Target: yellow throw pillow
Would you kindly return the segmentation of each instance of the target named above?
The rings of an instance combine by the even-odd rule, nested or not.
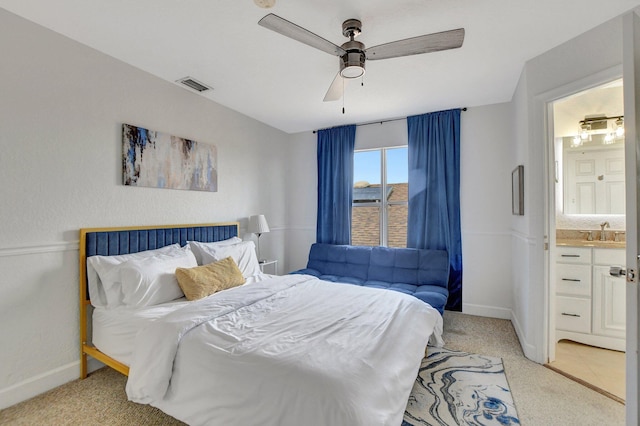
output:
[[[188,300],[197,300],[223,290],[244,284],[245,280],[241,272],[231,256],[219,261],[198,267],[188,268],[177,268],[175,272],[178,283]]]

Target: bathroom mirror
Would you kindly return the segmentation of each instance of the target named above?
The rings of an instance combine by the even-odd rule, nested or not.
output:
[[[555,155],[556,202],[563,215],[625,215],[624,123],[622,78],[614,81],[583,91],[557,101],[553,104]]]
[[[574,146],[573,138],[563,138],[562,160],[563,178],[563,209],[565,214],[602,214],[606,215],[619,214],[625,214],[625,179],[624,156],[624,138],[610,142],[604,142],[605,135],[592,135],[591,140],[579,146]]]

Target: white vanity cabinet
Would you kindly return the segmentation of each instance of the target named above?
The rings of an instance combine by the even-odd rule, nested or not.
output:
[[[625,339],[626,321],[626,281],[624,277],[614,277],[609,274],[609,266],[625,266],[625,251],[620,249],[602,249],[594,248],[593,287],[593,333]]]
[[[567,339],[595,346],[624,351],[625,347],[625,279],[611,276],[609,272],[610,266],[625,266],[625,249],[559,246],[556,250],[556,296],[555,300],[556,312],[556,340]]]

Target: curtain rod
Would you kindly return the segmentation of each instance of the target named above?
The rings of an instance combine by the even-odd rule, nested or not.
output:
[[[355,124],[356,127],[369,125],[376,124],[384,124],[382,123],[397,121],[406,119],[406,117],[402,118],[400,118],[381,120],[363,123]],[[327,130],[325,129],[320,129],[318,130],[313,130],[313,134],[315,134],[320,130]],[[467,111],[467,107],[464,107],[459,109],[461,109],[461,111]],[[329,129],[331,128],[326,128]]]

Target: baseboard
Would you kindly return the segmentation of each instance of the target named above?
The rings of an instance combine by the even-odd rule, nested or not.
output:
[[[80,374],[80,362],[76,361],[41,374],[28,379],[0,390],[0,410],[1,410],[24,401],[69,382],[78,379]],[[90,358],[88,364],[88,371],[92,372],[104,366],[101,362]]]
[[[472,315],[486,317],[511,320],[512,316],[512,313],[511,309],[483,305],[471,304],[463,303],[463,308],[462,313]]]
[[[513,326],[525,356],[532,361],[543,364],[543,361],[536,358],[536,348],[525,340],[523,331],[516,317],[511,309],[480,305],[463,303],[463,313],[471,315],[510,320]]]
[[[511,321],[514,327],[517,336],[524,353],[525,357],[535,362],[542,364],[545,362],[536,358],[536,347],[528,343],[524,337],[525,335],[519,322],[518,321],[516,316],[512,312]]]
[[[3,409],[36,396],[46,391],[79,378],[79,361],[76,361],[28,379],[19,383],[13,385],[0,391],[0,409]]]

